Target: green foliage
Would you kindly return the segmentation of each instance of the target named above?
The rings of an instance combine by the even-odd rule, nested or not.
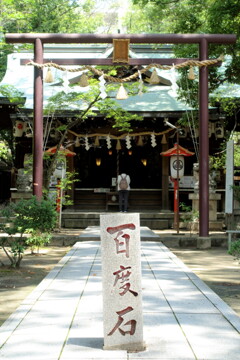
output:
[[[193,210],[191,206],[184,204],[186,203],[181,202],[179,205],[179,206],[183,212],[188,213],[187,216],[183,217],[187,220],[185,221],[194,221],[198,220],[199,216],[199,212],[197,210]]]
[[[234,241],[231,245],[231,247],[229,251],[228,252],[229,254],[234,256],[236,260],[240,261],[238,260],[240,260],[240,240],[238,240]]]
[[[145,1],[145,4],[135,4],[131,5],[129,9],[124,18],[123,23],[124,27],[126,27],[128,33],[167,33],[165,25],[166,23],[164,16],[164,8],[162,7],[156,11],[156,4],[153,2],[149,2]]]
[[[116,93],[119,88],[119,84],[107,84],[106,86],[107,98],[103,100],[100,96],[99,85],[95,80],[92,80],[89,91],[82,93],[74,91],[74,87],[72,87],[72,91],[66,94],[64,91],[60,92],[50,97],[47,105],[45,109],[45,114],[52,116],[61,111],[68,109],[74,111],[76,108],[78,111],[74,115],[76,119],[74,126],[76,125],[90,116],[95,116],[97,110],[98,112],[107,119],[111,120],[113,128],[117,128],[121,131],[130,131],[131,126],[130,123],[133,120],[142,120],[142,117],[137,115],[132,114],[124,110],[112,97],[116,95]],[[134,84],[126,85],[129,96],[133,95],[137,93],[137,83]],[[67,124],[63,124],[55,128],[59,131],[65,131],[73,126],[73,122]],[[109,69],[110,73],[111,69]]]
[[[232,187],[233,191],[233,195],[234,199],[236,199],[240,204],[240,186],[234,185]]]
[[[135,30],[146,32],[152,32],[151,28],[157,33],[170,33],[181,34],[193,33],[234,34],[238,37],[236,44],[229,45],[223,44],[210,44],[209,49],[209,58],[214,58],[218,57],[222,54],[226,54],[230,55],[230,60],[221,71],[216,67],[209,67],[209,92],[211,93],[215,90],[225,81],[232,83],[240,83],[240,19],[239,15],[240,11],[240,2],[237,0],[228,0],[226,1],[220,0],[133,0],[134,5],[139,15],[142,22],[141,27],[137,28],[137,23],[132,20],[131,24],[134,22]],[[181,75],[179,83],[179,97],[185,100],[193,107],[197,109],[198,99],[198,76],[195,80],[187,81],[187,68],[180,71]],[[174,46],[175,56],[181,58],[199,58],[199,48],[198,44],[181,44]],[[235,101],[224,100],[220,95],[221,105],[229,116],[234,115],[237,107],[239,110],[239,103],[235,105]],[[134,15],[130,13],[128,17],[134,19]],[[150,7],[152,16],[148,16]],[[150,30],[146,31],[147,27]]]
[[[210,156],[210,162],[212,169],[217,170],[224,169],[226,165],[226,153],[224,152],[220,152],[222,153],[215,154],[212,156]]]
[[[7,145],[6,141],[2,141],[0,140],[0,160],[6,163],[7,164],[11,164],[11,154]],[[1,132],[0,134],[0,138],[1,138]]]
[[[180,220],[187,224],[187,228],[188,227],[190,231],[190,235],[191,235],[193,226],[195,222],[197,222],[199,219],[199,211],[195,210],[193,210],[191,206],[184,204],[186,203],[181,202],[179,205],[180,209],[184,212],[184,216]]]
[[[25,251],[27,247],[25,239],[22,235],[19,237],[13,237],[10,232],[6,231],[9,235],[8,237],[0,237],[0,246],[3,250],[10,262],[10,266],[14,268],[19,268],[20,266],[21,261],[23,257],[24,251]]]
[[[62,178],[60,183],[58,186],[59,189],[61,189],[63,195],[62,196],[62,203],[66,206],[72,205],[73,203],[72,201],[67,193],[68,190],[71,190],[72,186],[73,183],[79,181],[77,178],[78,173],[76,172],[66,172],[66,174],[64,178]]]
[[[226,167],[226,141],[228,140],[227,138],[223,140],[219,147],[219,152],[214,154],[215,155],[210,156],[210,160],[209,162],[211,169],[218,170],[225,169]],[[240,147],[237,145],[235,145],[234,148],[234,166],[236,167],[240,167]],[[233,139],[236,140],[237,140],[238,136],[238,133],[233,133]]]
[[[234,164],[237,168],[238,167],[240,166],[240,148],[238,145],[234,147]]]
[[[8,234],[8,237],[0,238],[0,245],[10,261],[11,267],[19,267],[25,250],[30,245],[32,249],[43,245],[50,240],[51,236],[50,235],[51,230],[55,227],[57,214],[55,209],[51,201],[42,199],[39,202],[34,195],[31,199],[27,200],[23,199],[16,203],[12,203],[2,210],[2,216],[6,217],[6,222],[0,226],[1,231]]]
[[[31,199],[27,200],[21,200],[15,204],[11,204],[12,213],[15,217],[14,224],[18,231],[18,232],[23,233],[27,232],[30,233],[35,230],[38,230],[42,232],[46,232],[50,231],[54,228],[56,220],[56,213],[52,203],[48,200],[38,200],[34,195]]]
[[[58,120],[57,126],[53,121],[53,127],[58,133],[60,137],[57,147],[58,149],[56,153],[49,158],[44,169],[44,186],[46,190],[49,188],[49,182],[57,163],[58,159],[60,146],[63,144],[67,137],[69,130],[74,127],[80,128],[82,123],[90,116],[95,116],[97,111],[108,120],[110,126],[119,130],[120,131],[131,131],[131,122],[135,120],[142,120],[141,116],[125,111],[111,96],[116,96],[116,92],[119,88],[119,84],[107,84],[106,87],[107,97],[103,100],[100,96],[99,83],[94,79],[90,81],[89,91],[82,93],[76,92],[73,85],[70,93],[60,92],[49,98],[48,104],[45,109],[45,114],[47,114],[49,118],[55,118],[57,113],[69,109],[74,116],[74,120],[71,119],[61,124]],[[136,93],[136,83],[128,88],[130,94]]]
[[[15,0],[4,0],[1,5],[2,20],[2,27],[4,32],[17,32],[21,33],[36,32],[62,33],[81,32],[93,33],[102,22],[102,16],[93,11],[94,5],[94,1],[92,0],[79,1],[75,0],[70,1],[66,0]]]
[[[26,238],[26,240],[25,240],[28,247],[31,247],[33,253],[35,248],[37,248],[38,253],[39,252],[39,248],[49,243],[52,237],[50,233],[42,233],[42,232],[38,230],[33,230],[35,231],[31,231],[31,236]]]
[[[222,111],[227,115],[225,116],[234,117],[237,115],[237,114],[239,110],[240,102],[238,98],[226,97],[226,90],[217,90],[211,98],[211,104],[214,105],[217,103],[221,103],[221,107]],[[229,88],[230,92],[231,90],[231,85]]]
[[[103,21],[103,15],[95,10],[95,0],[85,0],[81,1],[75,0],[70,1],[66,0],[4,0],[0,2],[0,33],[86,33],[93,33],[97,31],[98,27],[102,25]],[[12,44],[7,44],[0,38],[0,44],[1,50],[0,55],[0,79],[2,78],[6,70],[6,65],[7,55],[17,50],[32,47],[28,44],[19,44],[15,46]]]
[[[18,89],[11,85],[1,85],[0,88],[0,93],[3,97],[7,97],[10,102],[15,103],[20,103],[20,105],[23,101],[23,96],[24,96],[23,92],[19,91]]]

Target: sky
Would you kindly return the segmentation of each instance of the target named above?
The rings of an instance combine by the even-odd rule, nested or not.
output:
[[[110,16],[111,13],[115,15],[118,14],[118,23],[116,29],[113,30],[120,31],[120,33],[124,33],[125,32],[122,25],[122,19],[126,13],[128,9],[130,4],[130,0],[96,0],[96,8],[97,10],[105,13],[105,14]]]

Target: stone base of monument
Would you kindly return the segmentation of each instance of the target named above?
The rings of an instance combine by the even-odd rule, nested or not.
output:
[[[202,250],[211,248],[211,238],[209,237],[199,237],[197,240],[197,247],[198,249],[202,249]]]
[[[223,228],[223,221],[218,221],[217,218],[217,201],[221,200],[221,194],[214,193],[210,193],[209,196],[209,230],[212,231],[217,231],[217,230],[221,231]],[[199,193],[192,193],[190,194],[189,195],[189,199],[192,200],[192,206],[193,210],[198,211],[199,211]],[[194,228],[191,229],[194,231],[198,231],[198,222],[194,223]]]
[[[221,200],[221,194],[214,193],[210,193],[209,196],[209,217],[210,221],[216,221],[217,219],[217,201]],[[189,195],[189,199],[192,200],[192,208],[197,211],[199,211],[199,193],[190,193]]]
[[[144,342],[142,344],[142,342],[140,343],[130,343],[117,345],[111,346],[103,346],[103,349],[106,350],[125,350],[129,352],[130,353],[141,352],[146,350],[146,346]]]
[[[212,231],[222,231],[224,226],[224,222],[221,220],[218,220],[214,221],[209,221],[209,230]],[[194,222],[189,225],[188,229],[189,229],[191,225],[191,231],[198,232],[199,230],[199,222]]]
[[[32,192],[33,191],[11,191],[11,200],[12,202],[16,202],[23,199],[31,199],[33,195]]]

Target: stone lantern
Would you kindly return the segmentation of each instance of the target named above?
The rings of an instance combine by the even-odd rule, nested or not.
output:
[[[179,145],[178,141],[174,146],[173,148],[169,149],[166,151],[161,153],[162,156],[166,156],[170,157],[171,179],[173,181],[174,185],[174,227],[179,233],[179,180],[184,174],[184,157],[187,156],[191,156],[195,154],[186,149]]]

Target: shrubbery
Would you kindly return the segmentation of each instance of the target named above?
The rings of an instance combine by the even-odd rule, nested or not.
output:
[[[7,236],[0,237],[0,246],[3,250],[10,261],[11,267],[19,267],[25,250],[26,248],[31,247],[31,249],[38,248],[49,242],[51,238],[51,232],[54,228],[56,224],[57,215],[54,204],[49,200],[37,200],[34,195],[30,200],[21,200],[16,203],[12,203],[5,208],[2,212],[2,214],[5,218],[5,223],[0,226],[0,231],[7,234]]]
[[[236,260],[240,261],[240,240],[238,240],[234,241],[231,245],[231,247],[229,251],[228,252],[229,254],[234,256],[236,259]]]

